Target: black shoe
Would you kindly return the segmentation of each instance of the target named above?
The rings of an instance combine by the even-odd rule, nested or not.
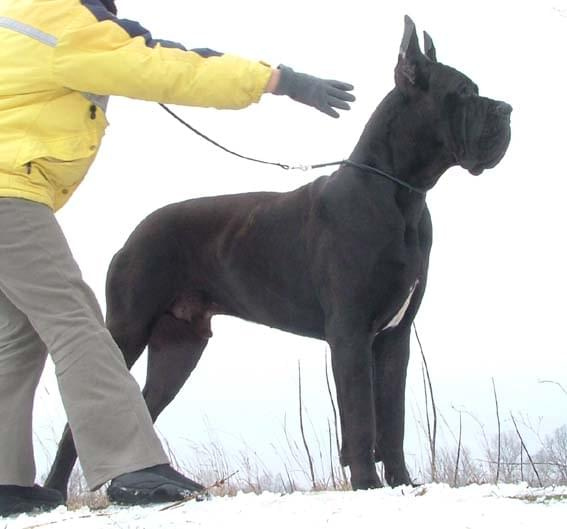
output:
[[[204,487],[198,483],[187,478],[166,464],[163,464],[124,474],[112,480],[106,494],[112,502],[127,505],[141,505],[151,503],[157,503],[179,501],[191,496],[195,496],[205,491]]]
[[[31,512],[35,510],[40,511],[46,511],[54,509],[60,505],[64,505],[64,499],[60,492],[54,489],[47,488],[36,485],[32,487],[26,487],[11,485],[0,485],[0,516],[8,516],[14,514]]]

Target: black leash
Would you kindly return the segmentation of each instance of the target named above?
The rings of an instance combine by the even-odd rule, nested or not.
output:
[[[332,166],[345,165],[353,167],[379,175],[413,192],[423,195],[425,195],[427,191],[413,186],[397,178],[390,174],[371,166],[352,161],[348,159],[332,162],[310,165],[305,165],[293,166],[286,164],[262,160],[242,155],[227,148],[218,143],[196,129],[184,120],[164,104],[158,103],[164,110],[187,128],[200,137],[224,151],[239,158],[258,163],[280,167],[285,170],[302,170],[304,171]]]

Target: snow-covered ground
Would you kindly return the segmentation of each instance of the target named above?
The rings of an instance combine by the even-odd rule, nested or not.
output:
[[[127,508],[111,507],[101,511],[91,512],[87,509],[71,512],[62,507],[52,512],[33,516],[24,515],[0,520],[0,529],[92,529],[162,529],[185,528],[226,529],[232,527],[251,529],[351,528],[376,527],[455,529],[490,529],[494,528],[533,529],[565,529],[567,525],[567,487],[535,489],[522,485],[484,485],[453,489],[443,485],[427,485],[415,488],[404,487],[371,491],[344,492],[297,493],[286,495],[266,493],[260,495],[246,494],[200,502],[191,501],[163,511],[163,506]]]

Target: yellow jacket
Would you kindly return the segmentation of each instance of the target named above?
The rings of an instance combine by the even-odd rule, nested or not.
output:
[[[266,64],[208,50],[186,50],[181,44],[153,39],[150,33],[136,22],[119,19],[106,8],[102,0],[0,0],[0,197],[19,197],[46,204],[56,211],[65,203],[84,177],[97,152],[107,124],[105,113],[107,96],[115,95],[174,104],[238,109],[259,101],[272,71]]]

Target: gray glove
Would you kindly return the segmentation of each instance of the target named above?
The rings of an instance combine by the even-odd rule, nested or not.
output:
[[[351,102],[356,99],[349,91],[353,90],[353,86],[349,84],[333,80],[324,80],[307,74],[297,73],[292,69],[281,64],[278,68],[281,72],[279,81],[274,91],[275,95],[286,95],[290,97],[294,100],[311,106],[328,115],[335,118],[339,117],[338,113],[333,107],[345,110],[349,110],[350,106],[347,102]]]

